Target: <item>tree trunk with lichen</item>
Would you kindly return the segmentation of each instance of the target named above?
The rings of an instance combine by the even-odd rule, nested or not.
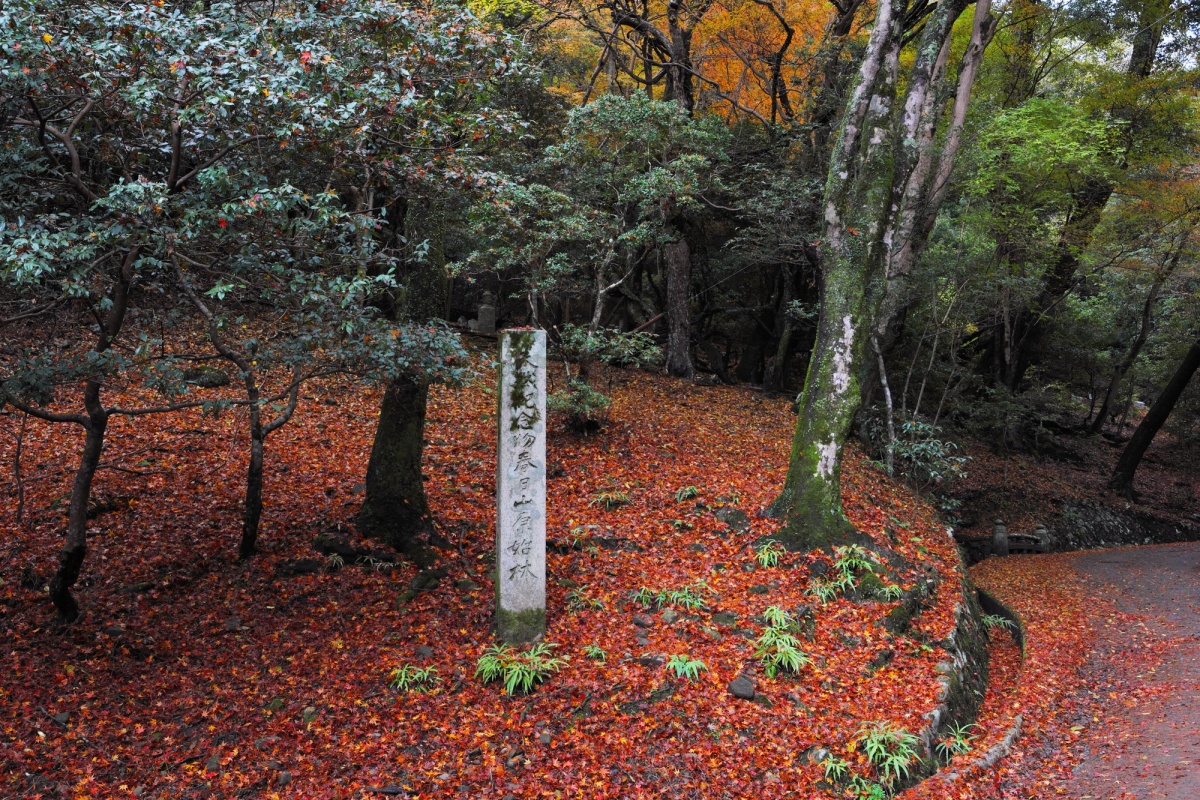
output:
[[[840,478],[843,450],[861,403],[860,385],[872,366],[867,347],[881,318],[891,282],[904,277],[904,270],[892,270],[894,254],[920,248],[917,222],[933,215],[941,201],[938,181],[952,164],[956,143],[935,158],[936,124],[945,112],[937,100],[943,90],[949,40],[955,21],[966,7],[966,0],[952,0],[939,4],[925,25],[908,75],[903,106],[896,107],[900,51],[904,40],[905,0],[881,0],[855,83],[849,95],[831,155],[825,193],[825,225],[820,246],[821,306],[817,336],[798,406],[798,416],[784,488],[767,512],[785,520],[779,538],[792,550],[826,548],[855,540],[858,534],[842,512]],[[972,42],[959,73],[959,93],[969,94],[978,61],[993,26],[986,1],[978,9]],[[949,140],[953,140],[959,120],[952,116]],[[966,107],[961,97],[954,107]]]
[[[843,513],[840,495],[840,475],[844,446],[860,404],[859,380],[867,345],[882,294],[885,258],[883,235],[891,202],[894,170],[891,125],[904,11],[903,0],[881,1],[874,28],[834,147],[825,194],[825,228],[820,248],[821,265],[820,312],[817,335],[799,405],[785,487],[768,511],[786,522],[778,538],[790,549],[803,550],[828,547],[853,540],[855,531]]]

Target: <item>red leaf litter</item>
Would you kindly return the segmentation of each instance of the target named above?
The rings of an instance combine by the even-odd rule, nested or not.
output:
[[[778,528],[758,514],[782,484],[794,418],[786,402],[739,388],[703,388],[648,374],[612,371],[612,419],[604,434],[582,438],[552,426],[550,443],[548,640],[569,664],[526,698],[475,678],[476,661],[493,640],[494,374],[461,391],[433,390],[429,409],[426,486],[440,529],[452,544],[439,563],[448,571],[437,586],[398,606],[417,568],[322,564],[316,572],[285,577],[287,563],[321,557],[311,545],[318,532],[352,533],[379,403],[378,393],[335,383],[310,386],[296,420],[268,439],[263,553],[246,564],[235,561],[245,452],[245,420],[236,412],[215,419],[194,413],[114,421],[95,489],[88,558],[77,593],[85,616],[66,632],[56,631],[43,587],[56,561],[80,431],[29,420],[23,446],[24,518],[16,522],[17,491],[4,490],[0,582],[0,795],[19,797],[129,797],[711,798],[842,797],[811,754],[826,748],[867,778],[877,777],[852,741],[862,724],[883,721],[917,732],[938,700],[938,642],[950,635],[961,590],[960,556],[942,524],[909,490],[884,479],[852,448],[846,459],[844,501],[853,523],[909,560],[894,579],[905,588],[932,569],[942,587],[909,636],[893,636],[879,624],[896,602],[820,602],[804,592],[819,554],[785,554],[776,568],[757,566],[752,545]],[[1068,575],[1023,568],[1030,560],[978,566],[974,577],[1021,615],[1030,631],[1023,664],[1013,642],[997,636],[989,690],[974,751],[904,797],[1045,797],[1070,764],[1054,755],[1071,741],[1058,724],[1078,708],[1067,695],[1091,637],[1090,611]],[[803,603],[815,611],[816,632],[800,644],[814,662],[795,676],[765,677],[753,653],[766,606],[795,610]],[[702,580],[709,608],[634,627],[631,593],[696,587]],[[441,682],[425,694],[389,688],[390,671],[405,664],[436,669]],[[1025,722],[1013,754],[990,772],[969,763],[1002,738],[1017,713]],[[708,671],[689,683],[653,660],[676,655],[702,661]],[[1,416],[0,457],[11,466],[21,418]],[[732,698],[726,685],[743,672],[756,678],[759,699]],[[713,514],[725,506],[746,512],[750,529],[733,531]],[[627,494],[629,504],[610,510],[593,500],[603,491]],[[604,606],[570,611],[567,596],[573,589]],[[589,644],[607,651],[603,662],[584,656]],[[697,486],[699,497],[679,502],[676,491]]]

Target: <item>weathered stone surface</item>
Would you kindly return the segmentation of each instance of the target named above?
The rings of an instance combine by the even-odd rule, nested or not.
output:
[[[742,699],[751,700],[755,697],[756,687],[755,681],[750,677],[746,675],[740,675],[728,684],[728,691],[735,697]]]
[[[229,385],[231,379],[228,373],[222,369],[206,366],[200,366],[183,370],[183,379],[187,383],[205,388],[215,388]]]
[[[740,532],[750,529],[750,521],[748,515],[738,509],[729,507],[722,507],[715,512],[715,516],[718,521],[726,525],[732,530]]]
[[[724,611],[725,612],[719,612],[712,615],[712,623],[723,626],[731,626],[736,625],[738,619],[736,613]]]
[[[671,609],[665,609],[660,613],[660,617],[665,624],[673,624],[679,617],[679,613]]]
[[[1002,519],[996,519],[992,536],[992,554],[1001,557],[1005,557],[1009,555],[1009,542],[1007,529]]]
[[[433,649],[426,645],[421,645],[416,648],[416,655],[418,659],[427,660],[433,657]]]
[[[476,332],[484,334],[494,334],[496,331],[497,314],[494,297],[491,292],[484,292],[478,310],[477,320],[472,328]]]
[[[515,644],[530,642],[545,632],[546,543],[545,538],[546,482],[546,333],[538,330],[507,330],[501,334],[498,431],[497,500],[497,597],[496,614],[497,634],[504,641]]]
[[[640,613],[633,616],[633,624],[642,628],[649,628],[654,626],[654,621],[650,616]]]

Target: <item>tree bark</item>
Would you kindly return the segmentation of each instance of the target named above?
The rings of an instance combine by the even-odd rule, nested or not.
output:
[[[680,234],[679,238],[663,247],[667,270],[667,311],[669,331],[666,365],[668,373],[673,376],[688,379],[694,378],[695,368],[690,352],[691,341],[689,295],[691,276],[691,254],[686,239]]]
[[[1192,377],[1200,366],[1200,340],[1196,340],[1168,383],[1138,426],[1119,459],[1107,487],[1131,501],[1134,497],[1133,482],[1135,473],[1146,451],[1157,433],[1169,416]]]
[[[265,446],[259,412],[255,405],[251,405],[251,444],[247,472],[246,492],[244,501],[242,535],[239,544],[239,559],[245,560],[257,553],[257,538],[263,507],[263,463]]]
[[[406,554],[417,555],[429,544],[434,528],[424,489],[421,469],[428,390],[426,384],[417,379],[403,378],[391,382],[385,393],[367,469],[363,521],[366,531]]]
[[[436,534],[424,487],[422,468],[428,385],[418,376],[400,376],[390,383],[385,392],[367,469],[365,497],[359,521],[365,533],[380,539],[421,563],[429,560],[428,545],[441,543]],[[427,239],[429,246],[423,260],[410,260],[404,277],[405,289],[399,293],[391,313],[392,319],[427,320],[436,318],[445,304],[448,287],[445,270],[443,209],[436,201],[418,197],[407,203],[405,226],[408,242],[416,244]]]
[[[79,607],[71,591],[79,576],[87,550],[86,543],[87,509],[94,477],[100,461],[109,416],[100,401],[100,382],[90,380],[85,386],[84,399],[88,420],[85,426],[85,443],[73,483],[68,515],[68,524],[65,543],[60,555],[59,567],[49,583],[50,598],[58,613],[59,622],[70,624],[79,617]]]
[[[799,408],[787,476],[783,489],[767,512],[786,520],[779,538],[791,550],[821,549],[855,539],[856,531],[843,514],[840,493],[840,475],[844,444],[860,404],[859,373],[883,289],[884,246],[883,235],[893,190],[894,168],[891,129],[905,6],[904,0],[883,0],[878,7],[875,25],[832,152],[825,196],[825,229],[821,244],[820,319]]]
[[[1097,434],[1102,430],[1105,420],[1111,411],[1122,381],[1135,362],[1146,342],[1153,327],[1153,309],[1158,300],[1162,288],[1166,281],[1179,265],[1183,252],[1182,244],[1169,258],[1164,268],[1157,273],[1143,305],[1138,334],[1125,356],[1115,369],[1099,411],[1091,422],[1088,430],[1089,434]]]
[[[92,485],[102,452],[109,413],[101,401],[102,382],[92,378],[85,383],[83,397],[86,416],[82,421],[86,433],[84,447],[73,483],[68,513],[68,525],[58,568],[49,585],[50,598],[58,612],[59,621],[66,624],[72,623],[79,617],[79,607],[71,591],[77,580],[86,554],[87,511]],[[109,304],[93,352],[100,354],[109,350],[123,327],[135,275],[135,266],[141,247],[136,245],[127,252],[116,273],[108,296]]]
[[[822,273],[820,321],[799,407],[788,472],[782,492],[767,512],[786,519],[780,538],[791,550],[822,548],[853,540],[859,535],[843,514],[840,495],[840,473],[844,445],[861,402],[860,385],[871,366],[865,351],[879,325],[889,293],[899,291],[888,279],[901,277],[888,267],[892,252],[903,245],[896,234],[917,232],[925,215],[937,213],[927,205],[931,181],[953,162],[954,152],[943,153],[940,164],[933,156],[934,129],[943,110],[934,99],[941,86],[950,36],[956,19],[966,7],[965,0],[949,0],[931,7],[933,16],[924,25],[899,119],[894,108],[907,5],[903,0],[881,0],[856,81],[847,99],[837,141],[831,151],[825,195],[825,225],[820,248]],[[958,79],[968,98],[980,55],[994,28],[986,1],[976,17],[972,41]]]

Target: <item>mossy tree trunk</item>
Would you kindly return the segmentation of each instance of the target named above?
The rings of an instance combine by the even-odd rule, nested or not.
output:
[[[906,10],[904,0],[881,0],[854,86],[850,92],[830,159],[825,194],[825,227],[820,247],[821,275],[818,330],[798,408],[798,415],[785,485],[769,512],[786,520],[780,539],[794,550],[828,547],[855,539],[857,534],[843,513],[840,494],[840,475],[844,445],[861,404],[860,384],[871,363],[867,349],[888,293],[891,255],[907,244],[898,234],[912,235],[919,221],[933,215],[940,200],[933,179],[948,170],[953,153],[938,159],[933,151],[935,123],[945,112],[936,100],[943,87],[948,42],[955,21],[966,7],[965,0],[940,3],[924,26],[906,82],[905,103],[896,109],[896,89]],[[984,0],[976,21],[976,35],[990,32],[989,5]],[[961,68],[959,81],[967,81],[967,94],[974,79],[974,70]]]
[[[860,403],[859,374],[882,288],[884,256],[882,236],[891,199],[893,179],[892,115],[905,3],[901,0],[882,0],[855,86],[850,95],[831,161],[825,196],[825,229],[820,248],[821,265],[820,312],[817,335],[800,400],[785,486],[769,511],[786,520],[780,538],[789,549],[805,550],[831,546],[851,539],[855,531],[843,514],[840,496],[840,474],[844,445]]]

